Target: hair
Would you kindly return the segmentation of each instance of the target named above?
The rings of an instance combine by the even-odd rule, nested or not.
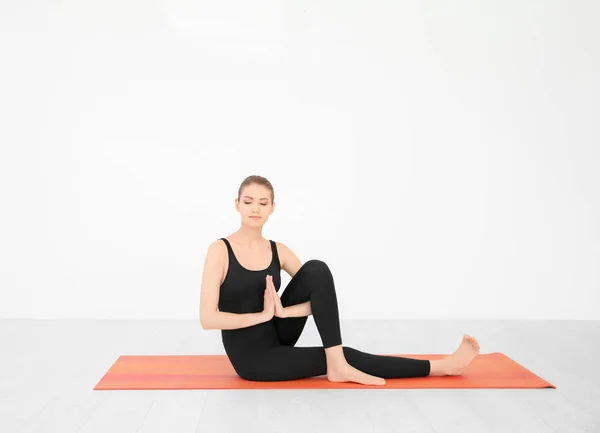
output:
[[[241,194],[244,187],[254,184],[262,185],[271,191],[271,202],[274,203],[274,189],[270,181],[264,177],[257,175],[250,175],[243,180],[238,190],[238,200],[240,200]]]

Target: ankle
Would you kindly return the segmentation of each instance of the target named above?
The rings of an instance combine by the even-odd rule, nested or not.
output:
[[[450,374],[450,369],[451,367],[446,357],[445,359],[434,360],[430,360],[430,371],[429,376],[444,376]]]
[[[335,346],[327,348],[325,350],[327,365],[334,368],[340,368],[348,364],[343,352],[342,345],[337,345],[339,346]]]

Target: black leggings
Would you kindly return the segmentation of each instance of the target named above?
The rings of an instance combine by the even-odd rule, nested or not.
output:
[[[286,307],[310,300],[312,315],[324,346],[302,347],[294,346],[301,334],[307,321],[307,316],[286,318],[274,317],[269,321],[246,329],[248,333],[252,332],[254,337],[259,336],[253,343],[244,345],[244,350],[228,354],[238,375],[245,379],[255,381],[279,381],[305,378],[327,374],[327,366],[325,348],[342,344],[337,300],[332,273],[325,262],[314,259],[304,263],[286,287],[281,296],[282,305]],[[368,374],[384,378],[403,378],[428,376],[430,372],[430,361],[426,360],[367,353],[347,346],[342,346],[344,357],[350,365]],[[259,339],[263,344],[257,344]]]

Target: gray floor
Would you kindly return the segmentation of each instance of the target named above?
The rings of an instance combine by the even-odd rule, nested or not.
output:
[[[597,369],[600,352],[600,321],[415,321],[341,320],[344,345],[373,353],[452,353],[459,344],[463,333],[474,335],[481,344],[481,353],[500,351],[555,385],[556,389],[423,389],[281,390],[204,390],[94,391],[93,387],[120,355],[155,354],[224,354],[219,331],[202,329],[196,321],[6,320],[0,320],[0,433],[32,432],[236,432],[462,432],[600,432],[600,374]],[[311,316],[297,346],[318,345],[320,341]]]

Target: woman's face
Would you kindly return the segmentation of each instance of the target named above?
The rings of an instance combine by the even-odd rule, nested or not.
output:
[[[261,185],[255,184],[247,186],[242,190],[240,200],[236,199],[236,209],[240,212],[242,220],[244,223],[252,225],[263,225],[267,221],[269,216],[274,211],[274,205],[271,201],[271,191],[267,188]]]

